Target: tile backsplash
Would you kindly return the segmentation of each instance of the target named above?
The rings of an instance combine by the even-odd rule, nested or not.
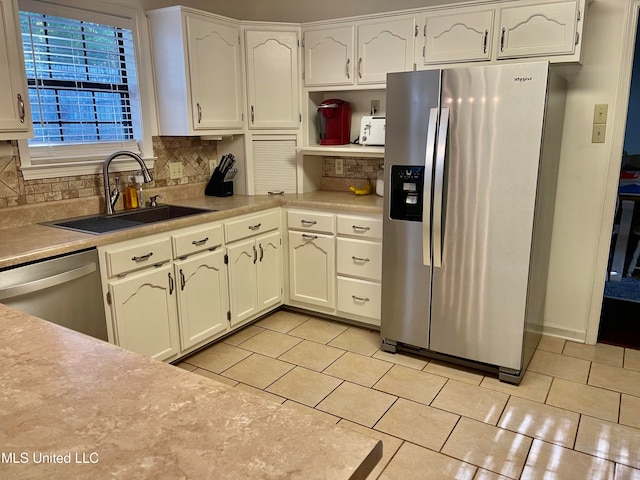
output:
[[[368,179],[375,188],[378,169],[383,165],[384,161],[382,158],[326,157],[323,162],[322,183],[322,190],[337,191],[348,191],[350,186],[362,187]],[[336,174],[335,171],[336,160],[339,158],[343,161],[343,174]]]
[[[24,180],[19,167],[20,163],[19,155],[6,157],[0,157],[0,209],[24,205],[29,205],[96,196],[102,196],[103,188],[102,174],[32,180]],[[202,140],[198,137],[153,137],[154,152],[157,158],[153,169],[154,181],[145,188],[168,187],[208,181],[210,177],[210,160],[217,160],[217,141]],[[183,166],[183,177],[176,179],[169,179],[169,165],[173,162],[180,162]],[[121,191],[128,183],[128,179],[135,172],[121,172],[116,175],[121,176]]]

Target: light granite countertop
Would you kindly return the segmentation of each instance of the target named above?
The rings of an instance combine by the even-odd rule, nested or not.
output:
[[[316,419],[290,407],[275,403],[170,365],[148,358],[0,305],[0,385],[2,392],[0,396],[0,478],[23,479],[100,479],[111,478],[134,479],[332,479],[365,478],[382,456],[382,443],[372,437]]]
[[[171,204],[198,207],[213,210],[209,213],[191,216],[101,235],[93,235],[34,223],[0,229],[0,269],[76,251],[198,224],[227,218],[278,206],[323,209],[339,212],[382,214],[382,198],[375,195],[357,196],[350,193],[326,191],[318,191],[305,194],[291,194],[280,196],[247,196],[239,195],[223,198],[200,195],[196,197],[166,202]]]

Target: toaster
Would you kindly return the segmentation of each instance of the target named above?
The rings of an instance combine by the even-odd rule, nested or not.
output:
[[[385,116],[363,116],[361,121],[360,138],[360,145],[385,145]]]

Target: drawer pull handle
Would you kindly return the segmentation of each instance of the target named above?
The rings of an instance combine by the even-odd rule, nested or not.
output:
[[[281,190],[277,191],[267,191],[268,195],[283,195],[285,193],[284,190]]]
[[[366,232],[366,231],[370,230],[370,226],[369,228],[368,226],[364,227],[356,225],[352,225],[353,230]]]
[[[192,244],[195,246],[199,246],[203,245],[208,242],[209,238],[208,237],[204,237],[206,238],[200,240],[196,240],[192,241]]]
[[[318,237],[319,236],[315,235],[302,234],[302,238],[308,240],[314,240],[318,238]]]
[[[303,225],[308,226],[312,226],[317,224],[317,221],[313,220],[306,220],[302,219],[301,222]]]
[[[140,256],[133,256],[131,259],[132,261],[137,262],[145,261],[149,259],[153,254],[153,252],[149,252],[148,254]]]
[[[365,263],[370,261],[370,259],[368,258],[364,258],[353,256],[352,255],[352,260],[356,262],[363,262]]]
[[[261,227],[261,223],[259,223],[255,225],[250,225],[247,227],[251,230],[257,230]]]
[[[370,300],[369,298],[357,297],[359,296],[352,295],[352,299],[355,301],[364,302],[369,302]]]

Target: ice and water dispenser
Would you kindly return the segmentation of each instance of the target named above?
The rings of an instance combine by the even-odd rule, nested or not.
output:
[[[424,166],[412,166],[392,165],[390,175],[390,217],[397,220],[418,221],[422,221],[423,209]]]

